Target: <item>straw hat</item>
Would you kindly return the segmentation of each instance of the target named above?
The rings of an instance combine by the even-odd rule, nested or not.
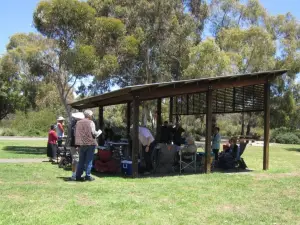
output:
[[[65,118],[61,116],[59,117],[58,117],[57,121],[61,121],[65,120]]]

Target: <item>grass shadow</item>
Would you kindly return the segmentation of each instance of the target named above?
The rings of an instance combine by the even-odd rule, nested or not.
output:
[[[70,179],[70,175],[69,177],[57,177],[55,178],[60,179],[66,182],[75,182],[75,181]]]
[[[45,155],[46,153],[46,147],[40,147],[22,146],[4,146],[3,151],[5,151],[17,154],[26,154],[41,155]]]
[[[283,148],[288,151],[300,152],[300,148]]]

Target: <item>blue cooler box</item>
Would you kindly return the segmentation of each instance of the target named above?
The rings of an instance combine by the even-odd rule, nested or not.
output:
[[[122,174],[129,176],[133,175],[132,174],[132,161],[130,160],[122,160],[121,163],[121,168]],[[140,160],[138,160],[138,169],[140,166]]]

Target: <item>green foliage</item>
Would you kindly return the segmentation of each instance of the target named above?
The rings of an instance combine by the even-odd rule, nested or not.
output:
[[[271,141],[284,144],[299,144],[300,142],[300,130],[294,130],[292,131],[291,129],[284,127],[279,127],[281,128],[277,128],[271,131]]]
[[[50,38],[52,38],[58,41],[61,48],[66,49],[70,47],[73,43],[75,39],[79,37],[83,38],[85,34],[89,33],[91,31],[94,21],[95,14],[95,10],[86,3],[81,1],[73,0],[54,0],[50,1],[41,1],[38,5],[33,15],[34,21],[35,26],[40,33]]]
[[[276,138],[276,142],[278,143],[287,144],[300,144],[300,140],[297,135],[296,135],[293,133],[285,133],[280,135],[279,134]]]
[[[18,134],[19,133],[15,130],[10,128],[0,128],[0,136],[17,136]]]
[[[206,77],[211,77],[225,75],[229,73],[231,69],[230,66],[230,58],[225,52],[220,49],[216,42],[212,39],[209,39],[202,42],[197,46],[192,48],[189,56],[190,60],[189,66],[185,72],[185,76],[189,78],[198,78],[203,76]]]
[[[25,114],[19,111],[16,113],[15,118],[12,122],[12,129],[16,130],[19,133],[25,136],[47,136],[47,133],[50,127],[50,125],[56,123],[56,114],[52,112],[52,111],[48,109],[47,109],[42,110],[37,112],[33,111],[29,112],[25,115]]]
[[[126,137],[126,118],[125,114],[126,110],[124,105],[117,105],[115,106],[111,106],[105,107],[104,114],[105,121],[104,122],[104,127],[106,127],[109,123],[115,134],[124,137]]]
[[[70,70],[71,71],[76,75],[80,75],[92,74],[92,73],[96,66],[98,58],[97,57],[95,48],[93,46],[85,45],[76,45],[76,47],[75,48],[71,50],[70,56],[68,57]],[[80,78],[80,76],[76,77]]]
[[[120,48],[119,51],[121,55],[129,57],[136,57],[139,52],[139,41],[132,35],[128,36],[125,37],[125,38],[121,40],[120,44]]]

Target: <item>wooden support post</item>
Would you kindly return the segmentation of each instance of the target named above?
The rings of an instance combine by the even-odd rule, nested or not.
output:
[[[211,144],[212,126],[212,88],[210,85],[206,94],[206,129],[205,148],[205,163],[204,167],[205,173],[210,173],[211,167]]]
[[[133,136],[132,139],[132,174],[133,178],[138,177],[138,162],[139,144],[139,138],[138,140],[139,134],[138,136],[139,130],[139,109],[140,103],[139,96],[133,96],[133,128],[132,132]]]
[[[264,86],[264,138],[263,157],[263,170],[268,170],[269,168],[269,142],[270,134],[269,136],[270,122],[270,84],[268,81]]]
[[[99,145],[104,145],[104,138],[103,134],[104,130],[103,131],[104,127],[104,121],[103,110],[103,106],[100,106],[99,109],[99,116],[98,118],[99,128],[102,132],[103,133],[99,136],[98,141]]]
[[[127,126],[126,129],[127,136],[128,142],[128,146],[126,150],[125,157],[129,157],[132,153],[131,151],[132,149],[132,138],[130,134],[131,120],[131,118],[132,110],[131,105],[132,107],[131,102],[127,102],[126,119]]]
[[[130,133],[131,119],[131,111],[132,113],[131,108],[131,102],[128,102],[127,105],[126,120],[127,125],[126,129],[127,137],[128,138],[130,137]]]
[[[172,123],[173,123],[173,97],[170,97],[169,108],[169,122]]]
[[[162,124],[161,109],[162,103],[162,99],[160,98],[158,99],[157,100],[157,120],[156,127],[157,125],[156,130],[156,137],[158,141],[159,139],[161,134],[160,133],[161,128]]]

